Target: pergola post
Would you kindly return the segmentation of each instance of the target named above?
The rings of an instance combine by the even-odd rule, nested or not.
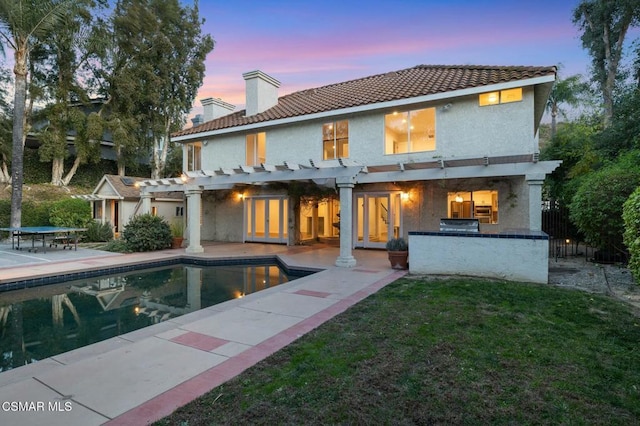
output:
[[[204,252],[204,248],[200,245],[201,239],[200,227],[201,199],[202,190],[198,188],[190,188],[185,191],[187,202],[187,228],[186,233],[188,240],[188,245],[184,252],[189,253],[200,253]]]
[[[144,190],[142,190],[140,195],[141,199],[141,214],[150,214],[151,212],[151,198],[152,198],[151,194]]]
[[[356,260],[352,253],[353,246],[352,242],[353,226],[353,196],[352,194],[354,185],[353,178],[347,178],[345,179],[337,179],[336,183],[339,189],[340,199],[340,253],[335,263],[337,267],[356,267]]]

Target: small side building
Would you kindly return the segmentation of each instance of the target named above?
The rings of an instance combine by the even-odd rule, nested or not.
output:
[[[91,194],[79,197],[90,202],[94,219],[103,223],[111,223],[114,235],[118,235],[135,215],[143,214],[141,192],[138,184],[148,178],[114,175],[104,175]],[[184,196],[182,191],[168,191],[151,193],[150,208],[150,214],[163,217],[168,223],[178,217],[182,218],[184,214]]]

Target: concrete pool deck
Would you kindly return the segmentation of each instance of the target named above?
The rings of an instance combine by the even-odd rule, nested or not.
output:
[[[98,343],[0,373],[0,424],[39,425],[132,425],[147,424],[166,416],[176,409],[230,379],[406,273],[390,269],[385,251],[356,250],[357,267],[341,268],[333,266],[340,249],[322,244],[288,247],[278,244],[205,244],[205,253],[188,256],[210,259],[276,256],[290,268],[315,268],[323,271],[284,284],[185,315]],[[19,253],[26,257],[16,256],[7,245],[0,247],[0,283],[69,272],[172,259],[185,254],[183,250],[167,250],[149,253],[119,254],[82,249],[63,252],[55,251],[39,254]]]

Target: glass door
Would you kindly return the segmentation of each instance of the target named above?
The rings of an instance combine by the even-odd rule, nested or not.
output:
[[[401,216],[400,211],[401,206],[399,193],[376,193],[366,194],[356,194],[356,211],[354,217],[356,223],[355,230],[355,246],[367,248],[384,248],[388,239],[398,236],[401,232],[400,221]]]
[[[245,236],[244,241],[251,242],[264,242],[287,243],[288,235],[287,229],[288,221],[288,205],[287,198],[283,197],[247,197],[245,200]]]

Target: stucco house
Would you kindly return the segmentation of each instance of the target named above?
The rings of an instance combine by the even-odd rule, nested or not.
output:
[[[200,252],[202,240],[296,244],[308,238],[338,238],[341,250],[335,265],[349,267],[356,265],[353,248],[382,248],[392,236],[410,237],[410,253],[419,253],[411,248],[411,233],[440,232],[441,218],[471,218],[479,223],[479,235],[496,235],[522,230],[530,236],[541,231],[541,199],[543,179],[560,164],[556,161],[539,161],[538,129],[556,74],[555,66],[419,66],[278,96],[279,81],[259,70],[243,74],[246,84],[246,109],[234,113],[233,106],[219,99],[203,99],[204,122],[173,134],[172,140],[183,145],[184,173],[181,178],[143,181],[140,186],[147,197],[158,191],[183,191],[187,200],[187,252]]]
[[[94,219],[103,223],[111,223],[114,233],[121,232],[134,215],[143,214],[141,193],[139,184],[147,178],[113,175],[104,175],[91,194],[75,197],[84,199],[90,202]],[[184,195],[182,191],[157,191],[150,196],[148,206],[144,212],[163,217],[168,223],[177,218],[183,219],[184,214]]]

